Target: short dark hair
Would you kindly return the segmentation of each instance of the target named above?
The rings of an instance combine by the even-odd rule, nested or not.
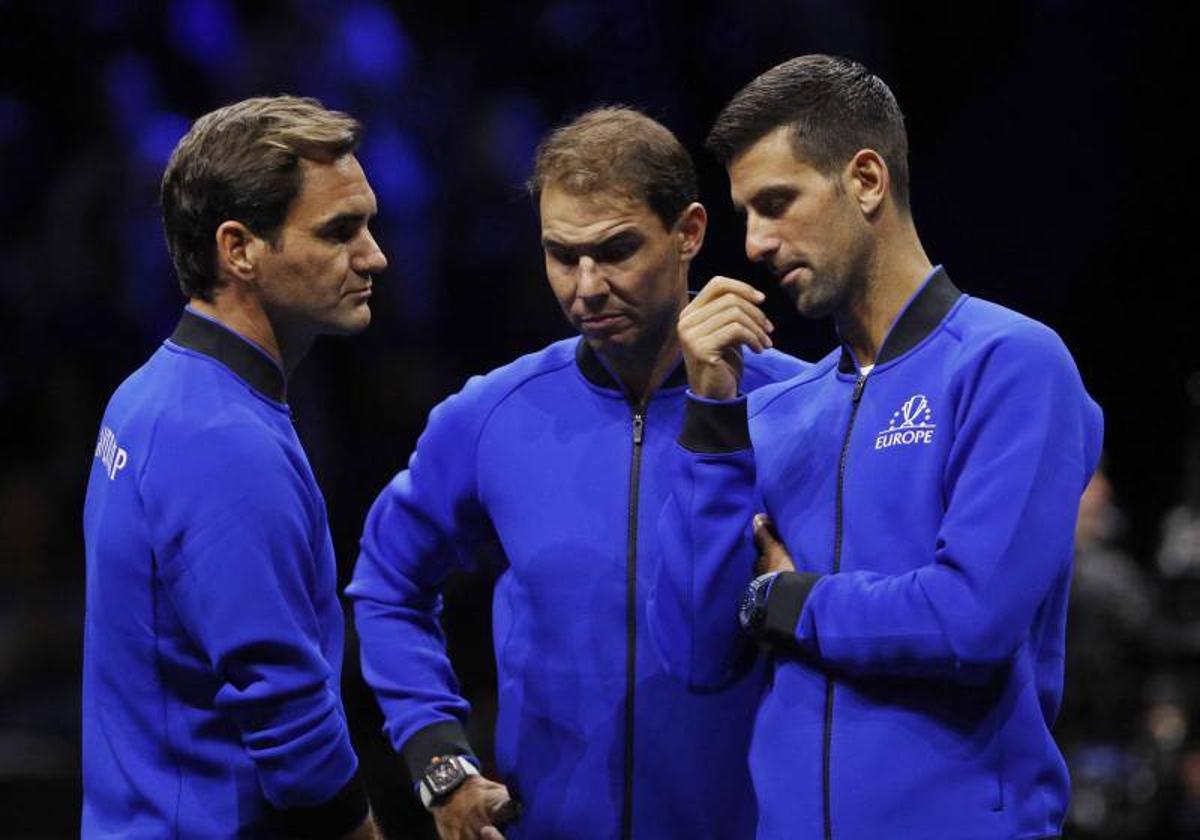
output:
[[[796,155],[826,175],[841,169],[860,149],[871,148],[881,155],[891,175],[891,187],[898,204],[907,211],[909,199],[908,145],[903,115],[890,88],[858,62],[846,58],[817,54],[795,57],[764,72],[739,91],[720,113],[704,145],[724,166],[780,126],[790,126]]]
[[[345,113],[327,110],[316,99],[288,96],[250,98],[202,115],[175,147],[161,182],[161,206],[166,239],[183,295],[211,302],[217,285],[215,231],[225,221],[238,220],[254,233],[277,246],[276,236],[303,184],[302,159],[328,163],[357,149],[363,126]]]
[[[660,219],[669,230],[689,205],[698,199],[697,177],[691,157],[671,131],[653,119],[628,106],[606,106],[590,110],[552,132],[537,148],[533,173],[525,185],[536,202],[542,191],[552,183],[577,195],[611,189],[644,202]]]

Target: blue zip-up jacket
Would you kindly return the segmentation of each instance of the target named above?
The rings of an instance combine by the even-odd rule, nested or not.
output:
[[[284,402],[284,374],[266,355],[226,328],[188,310],[171,338],[114,392],[104,415],[83,509],[87,569],[83,689],[83,836],[89,838],[210,838],[294,836],[298,827],[319,836],[341,836],[367,815],[339,692],[344,626],[325,506]]]
[[[469,568],[498,541],[505,565],[494,589],[494,635],[500,701],[494,745],[499,773],[523,806],[519,821],[504,829],[508,838],[733,838],[752,833],[755,816],[746,758],[751,720],[762,685],[762,668],[707,696],[694,695],[666,673],[644,635],[645,564],[657,549],[655,524],[667,495],[667,467],[683,415],[685,382],[682,364],[645,406],[632,405],[594,352],[579,338],[561,341],[469,382],[463,390],[434,409],[409,464],[380,495],[368,514],[358,564],[348,593],[354,602],[364,675],[379,699],[391,741],[417,778],[433,755],[470,752],[461,727],[468,710],[458,691],[438,622],[441,585],[451,571]],[[774,351],[746,358],[746,388],[792,377],[808,365]]]
[[[664,510],[655,590],[648,604],[650,630],[671,668],[697,685],[719,684],[744,644],[734,613],[755,556],[750,527],[752,515],[765,508],[795,560],[797,571],[776,578],[766,601],[773,676],[757,715],[750,756],[761,838],[1040,838],[1059,834],[1069,796],[1068,771],[1049,731],[1061,701],[1066,611],[1077,503],[1101,451],[1102,419],[1061,340],[1047,327],[1009,310],[959,293],[939,267],[895,322],[869,375],[860,376],[848,350],[833,353],[804,375],[724,404],[691,400],[675,457],[671,500]]]

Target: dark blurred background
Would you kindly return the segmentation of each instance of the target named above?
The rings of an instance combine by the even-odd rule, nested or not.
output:
[[[665,122],[696,155],[713,224],[692,283],[717,272],[764,280],[746,265],[723,174],[700,150],[705,130],[728,97],[755,74],[794,54],[822,50],[857,57],[891,84],[908,116],[915,215],[927,250],[965,291],[1018,309],[1051,325],[1064,337],[1107,418],[1107,460],[1084,501],[1071,617],[1067,696],[1056,732],[1070,761],[1075,788],[1068,836],[1085,838],[1198,837],[1200,832],[1200,417],[1192,197],[1194,82],[1182,7],[1075,2],[935,3],[575,0],[492,4],[212,0],[0,2],[0,662],[0,836],[64,837],[78,834],[80,683],[83,571],[80,510],[99,419],[110,391],[169,334],[182,304],[163,244],[156,203],[158,178],[174,144],[200,113],[250,95],[292,92],[350,111],[369,127],[360,156],[382,208],[374,229],[392,264],[376,285],[373,325],[361,338],[319,341],[289,389],[300,431],[327,499],[344,580],[348,577],[365,508],[409,454],[429,409],[467,378],[568,333],[542,277],[535,210],[521,190],[537,139],[553,125],[596,103],[629,102]],[[446,625],[465,691],[475,704],[475,743],[487,755],[493,702],[488,579],[464,578],[451,585]],[[378,810],[394,838],[428,836],[429,827],[378,732],[379,718],[349,656],[344,693]],[[799,322],[774,290],[768,305],[782,348],[815,359],[834,346],[829,325]]]

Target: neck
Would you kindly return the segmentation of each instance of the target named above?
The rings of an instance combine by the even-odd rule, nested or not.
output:
[[[619,380],[627,395],[639,405],[644,405],[668,377],[682,356],[676,326],[679,314],[688,303],[686,275],[682,279],[682,290],[676,308],[665,315],[656,328],[649,331],[645,342],[621,354],[599,353],[610,370]]]
[[[312,336],[289,335],[287,330],[273,321],[258,303],[237,298],[228,284],[216,295],[212,303],[196,298],[191,299],[189,305],[197,312],[215,320],[257,346],[269,355],[283,369],[286,379],[290,377],[312,344]]]
[[[898,236],[882,238],[884,242],[865,262],[851,286],[852,293],[834,315],[840,336],[852,351],[861,368],[875,363],[888,332],[903,308],[916,292],[933,267],[925,253],[910,220]]]
[[[609,354],[600,354],[622,385],[628,396],[640,405],[644,405],[670,374],[679,360],[681,352],[677,335],[672,329],[658,345],[656,352],[632,353],[627,356],[617,356]]]

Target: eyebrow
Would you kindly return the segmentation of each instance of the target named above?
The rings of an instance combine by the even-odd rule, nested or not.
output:
[[[375,213],[365,213],[343,212],[317,224],[315,230],[320,234],[330,233],[345,226],[362,224],[374,217]]]
[[[780,185],[778,184],[765,186],[752,195],[747,202],[749,204],[756,204],[764,201],[794,197],[799,192],[796,188],[790,185]]]
[[[602,249],[607,246],[619,243],[625,240],[645,238],[640,232],[632,229],[627,229],[618,232],[602,240],[594,242],[565,243],[544,235],[542,239],[543,247],[567,250],[589,251]]]

